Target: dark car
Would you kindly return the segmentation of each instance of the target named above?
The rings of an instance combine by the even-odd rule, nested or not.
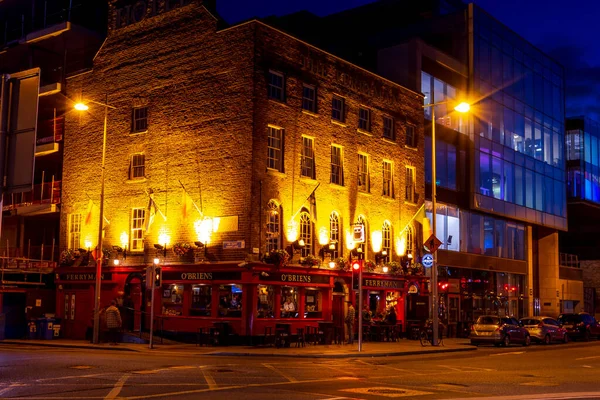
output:
[[[501,317],[490,315],[486,316],[480,316],[471,329],[470,339],[472,344],[476,345],[488,343],[498,346],[502,345],[507,346],[512,343],[520,343],[526,346],[530,346],[531,340],[529,332],[521,326],[515,318],[507,317]]]
[[[558,341],[567,343],[569,339],[566,329],[562,328],[559,322],[552,318],[544,316],[534,316],[532,317],[522,318],[520,321],[521,325],[528,331],[533,341],[540,343],[549,344],[553,341]]]
[[[579,313],[567,313],[559,315],[558,321],[567,332],[568,336],[572,339],[581,339],[588,341],[593,337],[600,338],[600,326],[594,317],[586,313],[583,312]]]

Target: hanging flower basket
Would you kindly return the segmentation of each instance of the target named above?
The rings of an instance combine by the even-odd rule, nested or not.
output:
[[[265,254],[263,258],[263,262],[274,265],[276,268],[280,268],[286,265],[289,261],[289,255],[286,250],[278,249],[280,250],[275,250]]]
[[[320,259],[311,255],[309,255],[305,257],[300,261],[300,264],[306,266],[311,267],[320,265],[321,261]]]
[[[173,252],[176,256],[181,257],[185,256],[186,255],[190,252],[192,248],[190,244],[183,242],[178,242],[173,245]]]
[[[61,253],[59,261],[59,265],[62,266],[71,266],[74,264],[75,260],[74,254],[73,250],[67,249]]]
[[[346,272],[350,271],[350,265],[345,258],[341,257],[338,258],[334,261],[336,265],[336,266],[339,270],[346,271]]]
[[[401,264],[397,262],[393,261],[389,262],[384,265],[387,266],[391,274],[396,275],[401,275],[403,274],[403,270]]]
[[[376,267],[376,266],[375,262],[368,260],[365,263],[365,270],[368,272],[374,272]]]

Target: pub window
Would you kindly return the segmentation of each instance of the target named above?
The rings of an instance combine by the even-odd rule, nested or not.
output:
[[[334,244],[335,248],[331,256],[332,259],[336,259],[338,257],[340,249],[340,221],[339,214],[335,211],[330,214],[330,244]]]
[[[322,295],[321,290],[314,288],[307,288],[305,291],[305,318],[322,318]]]
[[[359,110],[358,129],[366,132],[370,132],[371,130],[371,110],[370,110],[366,108],[360,107]]]
[[[416,144],[415,127],[411,125],[407,125],[409,126],[406,126],[406,146],[414,148],[417,147]]]
[[[392,247],[392,230],[391,225],[389,221],[385,221],[382,227],[382,252],[385,252],[384,262],[388,262],[390,260]]]
[[[130,165],[130,173],[129,180],[139,179],[143,179],[145,176],[145,155],[142,153],[131,154]]]
[[[336,121],[343,122],[344,122],[345,115],[345,108],[344,99],[341,97],[334,95],[332,99],[332,119]]]
[[[393,191],[392,170],[393,172],[392,161],[383,161],[383,188],[382,195],[388,197],[394,197]]]
[[[338,146],[332,145],[331,148],[331,183],[342,186],[344,185],[343,172],[343,165],[342,148]]]
[[[131,231],[131,243],[130,247],[131,251],[143,251],[144,247],[143,238],[144,226],[145,208],[132,208]]]
[[[366,249],[368,248],[367,243],[369,235],[368,232],[368,228],[366,219],[363,215],[359,215],[359,216],[357,220],[357,224],[360,224],[364,226],[364,237],[365,241],[366,242],[357,244],[357,249],[360,248],[364,257],[364,259],[367,259]]]
[[[183,294],[184,286],[180,284],[172,284],[167,287],[163,287],[162,298],[162,315],[182,315],[183,298]]]
[[[274,287],[271,285],[258,285],[257,290],[257,297],[258,299],[257,304],[257,318],[274,318]]]
[[[368,193],[370,191],[369,182],[369,162],[368,155],[362,154],[358,154],[358,189],[359,191]]]
[[[280,249],[281,247],[281,216],[280,205],[274,200],[270,200],[267,206],[267,210],[268,214],[267,218],[266,241],[266,251],[268,252]]]
[[[406,229],[406,248],[407,254],[413,254],[414,246],[414,232],[413,227],[409,225]]]
[[[302,109],[313,113],[317,113],[316,100],[316,90],[315,86],[303,84],[303,94],[302,105]]]
[[[301,257],[305,257],[312,254],[312,238],[313,234],[312,229],[312,222],[310,216],[308,212],[302,212],[300,215],[300,234],[299,239],[304,240],[304,246],[301,250]]]
[[[394,119],[390,117],[384,116],[383,119],[383,137],[386,139],[390,140],[395,141]]]
[[[283,172],[283,129],[271,126],[268,126],[268,147],[267,164],[267,168],[270,169],[275,170],[279,172]]]
[[[415,168],[410,166],[406,166],[405,175],[405,201],[413,203],[415,202],[415,193],[416,189],[415,174]]]
[[[313,138],[303,136],[302,139],[303,147],[302,145],[301,164],[301,176],[313,179],[315,179],[315,165],[314,146],[314,142]]]
[[[132,111],[132,125],[131,129],[132,133],[137,133],[146,131],[148,126],[148,111],[147,107],[135,107]]]
[[[298,305],[298,293],[299,289],[298,287],[282,286],[281,291],[281,304],[280,308],[281,318],[299,318]]]
[[[232,285],[219,285],[219,304],[218,317],[241,317],[242,303],[242,295],[243,291],[241,285],[230,284]]]
[[[268,92],[268,98],[280,101],[284,101],[284,76],[282,73],[273,71],[269,71]]]
[[[69,214],[69,226],[68,245],[69,249],[79,249],[81,246],[80,240],[81,238],[81,214]]]
[[[212,285],[192,285],[192,295],[190,311],[190,316],[211,316],[212,296]]]

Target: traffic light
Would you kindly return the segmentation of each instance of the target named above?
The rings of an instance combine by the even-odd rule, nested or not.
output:
[[[157,287],[161,287],[162,285],[162,270],[160,267],[156,267],[155,269],[154,276],[154,286]]]
[[[352,263],[352,268],[354,271],[358,271],[360,269],[361,265],[360,266],[360,261],[357,260]]]

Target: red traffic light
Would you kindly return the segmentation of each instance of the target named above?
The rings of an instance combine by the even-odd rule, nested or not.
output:
[[[440,289],[444,290],[448,289],[449,284],[447,283],[449,282],[439,282],[438,285]]]
[[[355,270],[359,270],[360,268],[360,263],[357,261],[355,261],[354,263],[353,261],[352,268]]]

